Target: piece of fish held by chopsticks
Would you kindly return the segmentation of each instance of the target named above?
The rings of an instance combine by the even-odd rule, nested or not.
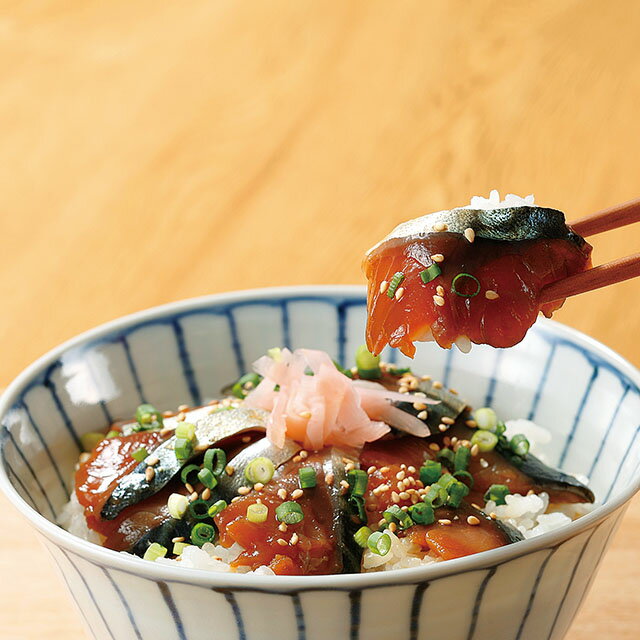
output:
[[[434,340],[442,347],[449,348],[455,343],[462,351],[468,351],[472,343],[508,347],[520,342],[540,311],[549,317],[564,301],[542,304],[537,298],[545,285],[587,269],[590,265],[591,246],[566,225],[563,213],[555,209],[533,206],[530,200],[522,199],[520,206],[502,206],[500,202],[487,204],[487,208],[462,207],[426,215],[400,225],[367,253],[363,265],[368,282],[368,315],[366,337],[369,350],[377,354],[388,344],[411,357],[415,354],[415,341]]]
[[[210,411],[195,421],[197,443],[191,456],[186,459],[179,459],[175,452],[175,435],[162,442],[152,453],[159,461],[153,466],[154,474],[149,479],[146,474],[147,464],[144,460],[128,474],[119,480],[118,484],[105,504],[101,512],[101,517],[106,520],[114,519],[125,507],[135,504],[156,493],[181,471],[183,467],[207,449],[232,436],[251,431],[265,431],[269,414],[262,410],[239,407],[226,410]]]

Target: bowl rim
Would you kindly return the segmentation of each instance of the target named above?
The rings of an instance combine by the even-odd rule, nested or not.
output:
[[[299,592],[321,590],[346,590],[384,586],[414,584],[446,576],[487,569],[562,543],[601,523],[627,504],[640,489],[640,474],[621,492],[579,519],[561,528],[518,543],[465,557],[418,567],[371,573],[312,576],[278,576],[226,573],[171,566],[161,563],[151,563],[135,556],[113,551],[77,537],[41,515],[22,498],[12,485],[3,462],[0,466],[0,487],[10,502],[34,528],[57,546],[72,552],[94,565],[106,566],[125,573],[158,581],[194,584],[209,587],[273,593]],[[115,331],[146,321],[191,310],[206,305],[224,304],[275,298],[305,299],[310,297],[327,296],[364,298],[367,290],[361,285],[297,285],[240,290],[195,297],[167,303],[122,316],[83,332],[48,351],[25,368],[9,385],[0,398],[0,417],[4,415],[31,380],[66,351],[99,339]],[[624,358],[605,345],[577,330],[550,319],[540,318],[536,321],[545,330],[598,355],[640,387],[640,371]]]

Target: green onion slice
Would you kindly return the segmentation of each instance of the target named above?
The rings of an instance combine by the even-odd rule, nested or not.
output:
[[[184,461],[189,459],[193,453],[193,445],[192,441],[185,438],[176,438],[174,447],[174,451],[177,459],[181,461]]]
[[[227,461],[226,453],[221,448],[215,448],[209,449],[205,452],[203,463],[204,468],[208,469],[216,476],[221,476],[226,467]]]
[[[194,424],[189,423],[185,422],[180,422],[177,426],[175,430],[175,434],[176,438],[184,438],[191,441],[195,440],[196,432],[196,428]]]
[[[156,542],[150,544],[145,553],[143,557],[144,560],[154,561],[158,558],[165,557],[167,553],[167,548],[163,546]]]
[[[121,434],[121,432],[116,430],[111,430],[107,433],[106,438],[112,439],[110,438],[119,437]]]
[[[437,484],[433,484],[428,491],[424,494],[423,498],[423,502],[430,504],[435,508],[443,506],[446,502],[448,498],[448,493],[446,489]]]
[[[432,460],[425,460],[419,471],[420,480],[425,486],[433,484],[439,480],[442,470],[442,464]]]
[[[368,483],[368,475],[365,470],[356,469],[348,472],[347,476],[351,491],[351,495],[358,496],[364,496]]]
[[[162,427],[163,423],[163,419],[162,415],[153,405],[147,404],[142,404],[137,407],[135,414],[135,418],[141,430],[157,429]]]
[[[473,417],[479,429],[492,430],[496,427],[498,420],[497,416],[494,410],[488,407],[482,407],[473,412]]]
[[[208,468],[204,468],[198,471],[197,476],[202,485],[209,489],[213,489],[217,486],[218,482],[216,477]]]
[[[208,510],[209,510],[209,506],[207,502],[201,499],[197,499],[189,503],[188,510],[189,515],[192,519],[199,520],[204,520],[209,517]]]
[[[351,505],[355,512],[355,513],[361,522],[366,522],[367,518],[364,500],[363,496],[351,495],[348,500],[349,504]]]
[[[275,467],[272,461],[266,457],[258,457],[249,462],[244,471],[245,478],[252,484],[258,483],[267,484],[272,478],[275,471]]]
[[[489,488],[484,495],[484,499],[486,502],[491,501],[495,502],[497,506],[506,504],[505,497],[510,494],[509,486],[497,484],[492,484]]]
[[[470,441],[472,445],[477,445],[479,450],[482,452],[488,452],[494,449],[498,442],[498,436],[490,431],[477,429],[474,433]]]
[[[249,521],[253,523],[262,523],[267,520],[268,512],[268,507],[264,504],[253,503],[247,507],[246,516]]]
[[[183,484],[189,484],[193,485],[197,482],[200,469],[200,467],[194,464],[192,464],[185,467],[181,470],[181,480]]]
[[[422,282],[426,284],[432,281],[441,274],[441,269],[435,262],[425,269],[419,273]]]
[[[297,524],[303,520],[304,516],[302,509],[298,503],[291,501],[284,502],[276,507],[275,511],[276,519],[279,521],[289,525]]]
[[[459,446],[455,452],[454,459],[454,472],[463,471],[467,469],[470,457],[470,448],[465,446]]]
[[[403,510],[397,505],[393,504],[388,507],[382,514],[384,519],[389,523],[394,522],[400,525],[404,530],[414,525],[412,519],[408,512]]]
[[[511,439],[509,443],[510,448],[515,454],[520,456],[524,456],[528,453],[530,448],[530,444],[527,438],[522,434],[515,434]]]
[[[469,487],[465,484],[459,481],[455,480],[448,488],[448,492],[449,496],[446,504],[455,508],[459,507],[461,503],[463,498],[469,494]]]
[[[473,298],[480,292],[481,288],[479,280],[473,275],[466,273],[458,273],[453,279],[451,285],[451,291],[458,296],[465,298]],[[475,291],[469,293],[465,293],[457,289],[456,285],[461,286],[467,283],[467,279],[475,283]]]
[[[409,509],[409,514],[414,523],[425,525],[432,524],[435,520],[434,509],[432,505],[424,502],[420,502],[413,505]]]
[[[233,395],[241,399],[245,398],[251,390],[255,388],[260,382],[262,378],[259,374],[251,372],[244,375],[234,384],[231,391]]]
[[[149,456],[149,453],[147,449],[143,446],[131,453],[131,457],[138,462],[142,462],[145,458]]]
[[[457,479],[466,479],[465,485],[466,483],[469,488],[473,487],[474,483],[474,479],[472,475],[466,470],[455,471],[453,475]]]
[[[375,356],[368,351],[366,345],[361,345],[356,349],[355,359],[356,365],[360,378],[365,379],[378,379],[383,375],[380,367],[380,356]]]
[[[411,367],[397,367],[391,364],[388,368],[388,372],[390,375],[399,376],[409,373],[411,373]]]
[[[206,543],[214,540],[216,533],[215,528],[210,524],[199,522],[192,528],[190,536],[191,541],[196,545],[200,547]]]
[[[394,274],[391,279],[388,287],[386,293],[389,298],[393,298],[398,288],[403,281],[405,277],[404,273],[399,271]]]
[[[367,547],[367,542],[372,533],[371,529],[366,526],[362,526],[353,536],[355,541],[360,547],[365,548]]]
[[[189,503],[187,497],[181,494],[174,493],[169,496],[167,504],[168,510],[172,518],[179,519],[183,518],[188,508]]]
[[[218,500],[208,508],[208,515],[212,518],[220,513],[228,506],[225,500]]]
[[[173,554],[177,556],[181,556],[183,552],[186,547],[190,546],[192,546],[187,543],[183,542],[175,542],[174,545],[173,550]]]
[[[373,532],[369,537],[367,541],[367,547],[374,553],[381,556],[386,556],[391,547],[391,539],[388,534],[381,532]]]
[[[306,467],[301,467],[298,472],[299,478],[299,484],[302,489],[307,489],[316,487],[317,483],[316,471],[311,465]]]
[[[454,451],[449,448],[442,448],[437,454],[437,458],[441,460],[448,466],[453,466],[454,460]]]

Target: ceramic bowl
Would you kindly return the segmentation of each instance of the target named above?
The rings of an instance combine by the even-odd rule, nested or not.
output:
[[[363,337],[366,298],[361,287],[330,286],[271,289],[224,294],[166,305],[117,320],[84,334],[51,351],[28,368],[9,386],[0,403],[2,430],[0,484],[11,501],[39,533],[83,615],[88,630],[98,639],[353,640],[438,638],[442,640],[534,640],[563,637],[585,595],[629,501],[640,485],[639,372],[612,351],[578,332],[551,321],[540,320],[522,343],[507,351],[475,346],[470,354],[442,350],[432,344],[420,345],[413,367],[455,387],[472,405],[493,405],[504,418],[527,417],[551,429],[555,438],[544,452],[549,462],[573,473],[587,474],[600,504],[592,513],[553,533],[476,555],[424,567],[385,573],[307,577],[227,575],[158,565],[81,541],[54,524],[69,495],[73,468],[79,452],[79,435],[102,428],[114,418],[130,416],[139,402],[150,402],[163,409],[216,397],[221,387],[247,370],[251,362],[273,345],[322,348],[347,365]],[[386,352],[385,359],[403,362],[397,353]]]

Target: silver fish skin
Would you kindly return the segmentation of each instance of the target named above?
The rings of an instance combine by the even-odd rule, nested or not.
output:
[[[192,456],[186,460],[179,460],[175,454],[176,435],[171,436],[151,452],[160,461],[153,467],[154,473],[152,480],[147,480],[146,475],[147,464],[144,460],[128,474],[121,478],[101,511],[101,517],[106,520],[115,519],[126,507],[136,504],[160,491],[180,472],[183,467],[205,450],[227,438],[248,431],[265,430],[269,415],[266,411],[241,407],[216,411],[208,408],[195,410],[187,414],[188,422],[195,423],[197,443]]]
[[[516,241],[550,239],[564,239],[582,247],[585,243],[584,239],[571,230],[566,224],[564,212],[554,209],[528,205],[512,207],[499,207],[492,209],[483,209],[462,207],[430,213],[403,223],[394,228],[392,232],[368,251],[368,256],[376,252],[384,245],[396,241],[405,241],[410,238],[420,239],[435,233],[446,233],[463,234],[466,229],[471,228],[477,237],[491,240],[511,242]],[[441,225],[447,225],[443,231]]]

